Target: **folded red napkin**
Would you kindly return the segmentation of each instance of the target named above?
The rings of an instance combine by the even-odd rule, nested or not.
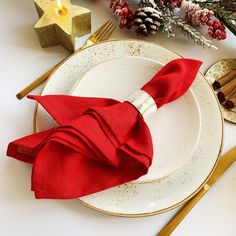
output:
[[[51,129],[27,136],[12,142],[8,145],[7,155],[28,163],[33,163],[32,178],[32,189],[35,193],[36,198],[45,198],[60,199],[77,198],[134,180],[147,173],[152,162],[153,148],[150,132],[144,120],[142,115],[136,107],[129,102],[120,102],[112,99],[104,98],[96,98],[78,97],[62,95],[48,95],[46,96],[29,96],[29,98],[37,100],[59,124],[59,126]],[[191,85],[199,69],[202,62],[190,59],[178,59],[169,63],[165,66],[146,84],[140,89],[151,96],[154,100],[158,108],[165,104],[175,100],[186,92]]]

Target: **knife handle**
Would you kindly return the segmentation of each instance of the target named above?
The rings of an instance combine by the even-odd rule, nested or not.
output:
[[[157,235],[158,236],[169,236],[181,222],[185,217],[198,202],[204,195],[207,191],[208,191],[209,187],[206,183],[203,188],[188,202],[180,209],[177,213]]]

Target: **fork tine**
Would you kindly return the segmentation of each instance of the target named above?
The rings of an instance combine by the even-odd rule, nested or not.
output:
[[[101,41],[105,39],[110,33],[111,32],[113,32],[115,28],[115,24],[113,22],[105,28],[100,33],[97,37],[97,39],[96,37],[97,41]]]
[[[100,34],[95,35],[95,37],[94,38],[98,41],[101,36],[114,24],[111,20],[99,33]]]
[[[109,39],[113,32],[116,28],[116,24],[113,24],[110,29],[106,32],[107,33],[103,35],[100,39],[100,41],[103,41]]]
[[[110,20],[107,21],[96,31],[88,38],[94,38],[94,36],[97,36],[108,24],[112,21]]]

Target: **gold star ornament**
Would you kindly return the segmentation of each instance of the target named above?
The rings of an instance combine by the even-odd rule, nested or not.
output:
[[[90,33],[91,29],[91,13],[88,9],[75,5],[71,4],[70,0],[34,0],[37,12],[40,18],[34,27],[38,36],[40,43],[42,47],[47,47],[56,45],[60,44],[64,47],[71,52],[74,52],[74,46],[76,37],[84,35]]]

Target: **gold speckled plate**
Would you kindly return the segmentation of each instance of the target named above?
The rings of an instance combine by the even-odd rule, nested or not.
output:
[[[201,73],[199,73],[191,88],[199,106],[201,118],[200,138],[192,156],[184,165],[173,173],[156,181],[144,183],[129,183],[112,188],[80,198],[80,202],[93,209],[112,215],[127,217],[140,217],[152,215],[167,211],[184,203],[196,194],[204,185],[213,171],[218,161],[222,146],[223,138],[223,121],[219,104],[213,91],[209,84]],[[132,40],[114,40],[116,41],[103,42],[85,49],[77,52],[63,63],[50,77],[41,95],[52,94],[70,94],[72,87],[82,79],[85,74],[99,64],[111,60],[127,57],[140,57],[155,61],[163,65],[176,58],[180,58],[180,56],[162,47],[155,44],[142,41]],[[58,125],[41,106],[37,106],[34,121],[35,131],[40,131]],[[169,137],[175,134],[171,131],[166,134]],[[193,125],[189,124],[187,128],[191,129]]]
[[[213,82],[229,71],[234,68],[236,68],[236,59],[226,59],[219,61],[211,66],[207,71],[205,74],[206,79],[212,84]],[[235,108],[231,110],[226,109],[221,105],[222,112],[224,119],[235,124],[236,124],[236,108]]]

